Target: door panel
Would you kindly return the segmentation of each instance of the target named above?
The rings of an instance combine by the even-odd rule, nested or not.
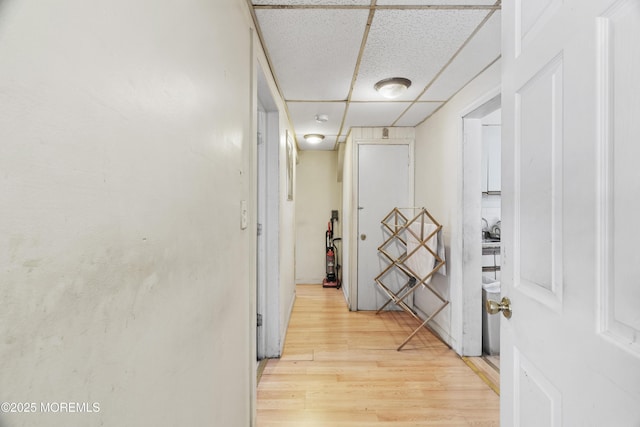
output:
[[[546,305],[555,309],[559,308],[562,295],[562,146],[563,131],[562,110],[562,58],[558,57],[545,66],[515,93],[515,119],[519,130],[516,134],[515,147],[514,183],[517,190],[515,194],[515,244],[518,250],[514,254],[515,286],[521,286],[522,290]]]
[[[357,310],[376,310],[387,301],[386,295],[379,291],[374,279],[387,264],[386,259],[378,254],[378,248],[385,239],[380,221],[395,207],[409,207],[412,200],[410,192],[409,145],[401,145],[359,144],[358,149],[358,296]],[[385,283],[393,290],[399,289],[404,279],[402,275],[392,272],[385,279]]]
[[[503,3],[502,196],[502,294],[511,300],[512,318],[501,318],[501,426],[563,426],[640,425],[640,286],[640,256],[636,248],[640,235],[637,219],[640,215],[640,176],[636,162],[640,155],[637,119],[640,115],[640,87],[636,76],[640,75],[640,3],[636,0],[571,0],[557,1],[518,0]]]
[[[516,350],[514,354],[514,417],[518,422],[518,426],[525,427],[562,426],[561,417],[562,404],[560,392],[526,357]]]

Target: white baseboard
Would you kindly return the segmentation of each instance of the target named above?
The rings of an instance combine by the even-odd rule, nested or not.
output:
[[[296,298],[296,293],[294,289],[294,291],[287,312],[287,314],[282,326],[283,326],[282,330],[280,331],[281,335],[280,340],[280,346],[278,358],[282,355],[284,348],[286,337],[286,333],[287,333],[292,313]]]

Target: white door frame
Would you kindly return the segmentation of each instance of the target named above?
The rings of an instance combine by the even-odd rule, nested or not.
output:
[[[452,326],[454,322],[460,325],[461,333],[459,347],[455,351],[464,356],[478,356],[482,354],[482,275],[481,215],[482,201],[481,177],[482,141],[481,119],[501,106],[500,87],[493,89],[475,101],[461,112],[461,171],[462,177],[460,181],[458,206],[460,211],[458,227],[460,231],[456,253],[460,253],[452,267],[452,274],[461,277],[462,287],[461,310],[457,311],[459,318],[453,313]],[[459,276],[453,271],[458,270]]]
[[[266,172],[267,168],[266,155],[266,141],[267,137],[266,132],[266,112],[260,101],[258,101],[257,122],[257,216],[257,245],[256,280],[257,286],[256,309],[258,317],[257,340],[257,360],[265,359],[266,337],[264,323],[264,318],[260,319],[260,316],[264,316],[266,309],[266,256],[267,252],[265,235],[263,231],[266,217]]]
[[[263,146],[258,151],[257,161],[261,164],[259,179],[265,181],[257,184],[258,198],[262,203],[258,208],[258,224],[262,234],[260,240],[264,245],[257,251],[263,251],[264,259],[257,266],[258,289],[256,306],[258,313],[262,315],[262,331],[257,340],[257,355],[258,359],[279,357],[281,352],[281,345],[279,333],[280,317],[279,297],[280,293],[279,221],[279,151],[280,145],[279,112],[265,77],[261,63],[257,64],[257,91],[258,103],[265,114],[265,129],[261,129]]]
[[[352,199],[354,202],[350,220],[351,226],[351,232],[349,238],[350,254],[345,254],[344,259],[350,263],[348,284],[349,288],[348,295],[348,303],[351,310],[357,311],[358,291],[358,231],[359,227],[358,220],[358,208],[357,203],[359,199],[358,188],[358,153],[360,144],[399,145],[409,145],[410,204],[413,205],[415,195],[414,174],[414,149],[415,143],[414,130],[411,128],[409,133],[401,134],[410,130],[407,128],[352,128],[351,135],[353,139],[352,150]],[[386,129],[394,137],[383,138],[383,129]],[[364,136],[365,132],[370,135]]]

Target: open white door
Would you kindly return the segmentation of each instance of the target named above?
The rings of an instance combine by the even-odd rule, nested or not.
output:
[[[640,231],[640,176],[638,165],[640,157],[640,83],[640,0],[516,0],[503,2],[503,90],[502,213],[503,257],[502,296],[511,299],[512,318],[501,320],[501,426],[640,426]]]

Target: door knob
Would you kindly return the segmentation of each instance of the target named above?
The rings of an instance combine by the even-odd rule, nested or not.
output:
[[[504,317],[508,319],[511,318],[512,313],[510,300],[506,297],[503,297],[501,301],[499,302],[492,300],[486,300],[486,309],[487,313],[492,314],[496,314],[500,312],[504,315]]]
[[[360,236],[361,240],[364,240],[362,241],[366,240],[367,237],[366,234],[361,234]]]

